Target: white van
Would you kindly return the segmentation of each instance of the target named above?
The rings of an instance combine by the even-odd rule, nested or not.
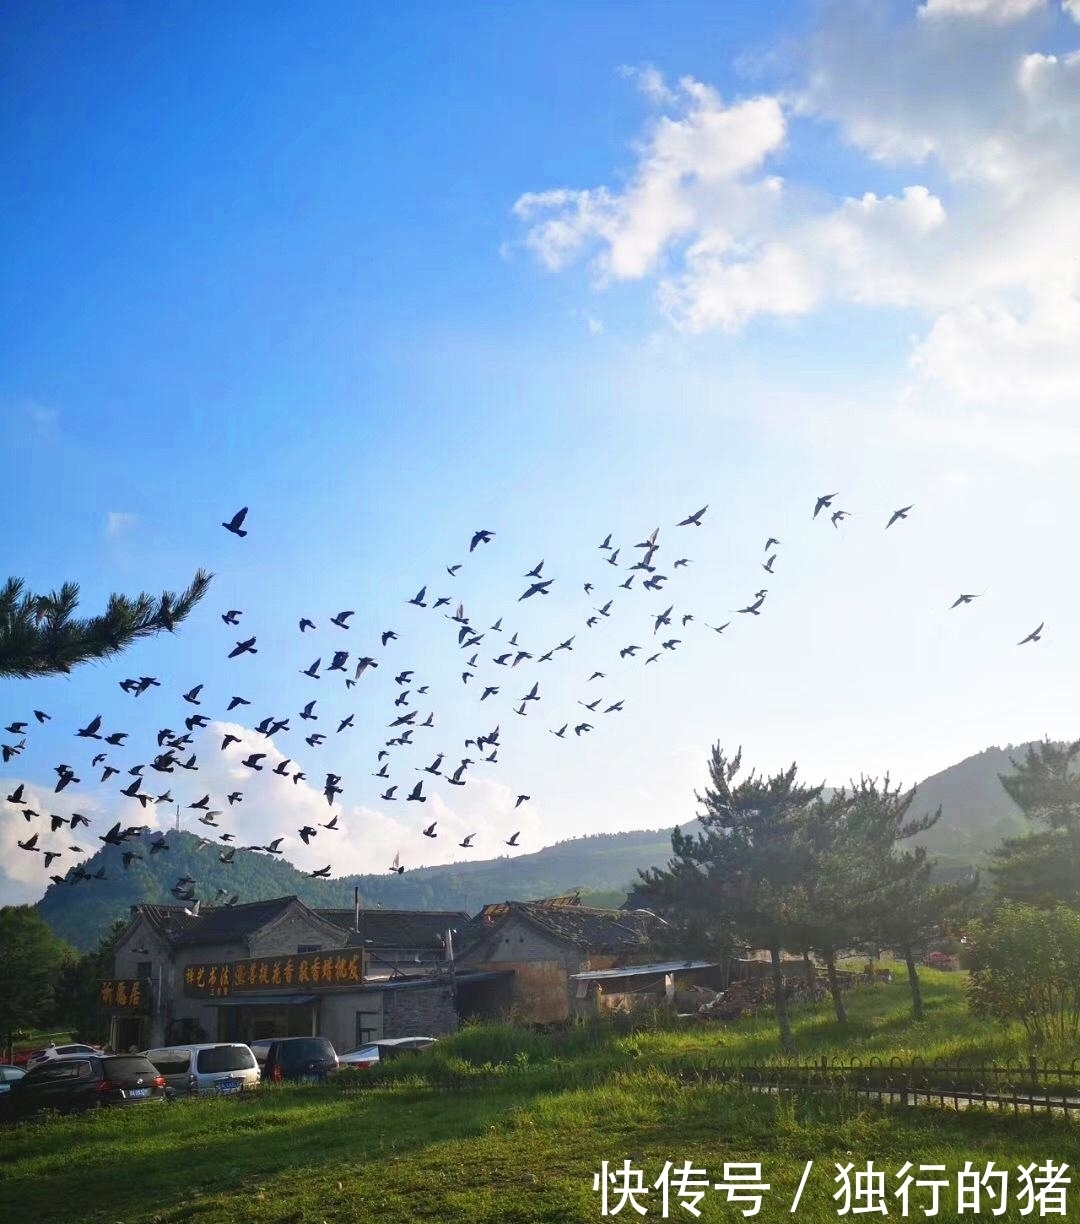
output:
[[[247,1045],[236,1043],[212,1043],[164,1047],[146,1051],[145,1056],[166,1080],[166,1091],[169,1096],[233,1094],[259,1086],[261,1074],[253,1053]]]

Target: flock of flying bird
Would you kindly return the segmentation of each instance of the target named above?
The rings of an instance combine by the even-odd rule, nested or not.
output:
[[[542,701],[540,666],[574,651],[579,632],[535,654],[502,626],[507,614],[479,625],[451,595],[429,597],[427,584],[402,604],[417,609],[448,609],[443,615],[460,656],[460,683],[478,708],[509,690],[519,665],[531,665],[510,704],[514,715],[525,717]],[[404,750],[420,746],[413,738],[437,726],[428,698],[430,683],[419,683],[413,668],[402,668],[393,676],[397,689],[385,728],[391,733],[376,753],[372,775],[386,785],[380,800],[426,803],[425,785],[466,786],[468,770],[479,761],[496,766],[503,743],[501,721],[465,739],[458,765],[443,767],[449,752],[438,751],[428,765],[407,770],[408,782],[394,781]],[[171,782],[158,794],[152,774],[176,779],[199,770],[194,738],[213,720],[201,711],[203,682],[182,693],[184,729],[159,728],[152,758],[125,769],[111,762],[107,751],[97,751],[86,765],[57,764],[55,793],[81,780],[76,771],[102,768],[100,783],[127,776],[118,793],[143,807],[176,804]],[[218,751],[238,747],[239,765],[259,774],[269,753],[258,749],[279,734],[302,734],[310,751],[354,727],[355,711],[331,720],[334,732],[307,729],[320,718],[314,697],[295,715],[267,715],[249,732],[263,741],[224,733]],[[598,547],[604,562],[625,575],[615,590],[661,592],[670,575],[660,572],[660,528],[628,547],[608,534]],[[232,864],[239,849],[281,856],[285,833],[262,845],[234,846],[235,836],[217,821],[244,798],[242,790],[232,790],[217,808],[209,792],[186,806],[208,830],[199,839],[200,848],[215,847],[220,864]],[[649,646],[631,641],[617,651],[621,662],[641,656],[646,667],[679,648],[694,614],[676,612],[674,604],[649,616],[653,625]],[[357,687],[365,674],[388,661],[334,646],[297,671],[313,681],[339,674],[346,692]],[[624,699],[593,698],[589,689],[578,703],[587,712],[548,729],[560,741],[570,732],[578,739],[594,731],[599,720],[624,711]],[[136,844],[151,856],[168,850],[168,834],[117,821],[96,839],[106,845]],[[30,825],[48,820],[50,835],[92,824],[86,815],[39,814],[25,799],[25,783],[19,783],[5,797]],[[74,732],[75,737],[123,751],[130,733],[104,730],[101,714]],[[582,627],[586,632],[609,618],[618,595],[596,595],[598,583],[586,582],[583,589],[591,607]],[[45,868],[66,854],[87,854],[78,844],[52,849],[39,845],[40,827],[18,842],[21,851],[42,854]],[[516,602],[547,596],[557,578],[545,576],[543,559],[521,577],[529,582]],[[14,742],[0,744],[5,765],[24,751],[30,719],[11,721],[4,729]],[[52,884],[70,886],[106,878],[104,867],[91,874],[78,862],[64,875],[51,875]],[[306,846],[316,837],[340,831],[340,811],[324,823],[305,824],[296,832]],[[121,680],[120,687],[135,700],[162,682],[151,675]],[[826,510],[835,529],[851,514],[831,507],[837,492],[817,497],[811,518]],[[186,875],[176,881],[172,892],[197,914],[196,880]],[[295,785],[308,777],[292,758],[284,758],[269,772]],[[331,810],[344,791],[341,775],[326,770],[322,791]],[[765,544],[762,570],[772,575],[781,541],[770,535]],[[257,635],[237,640],[226,658],[258,654]],[[236,537],[246,537],[246,506],[221,525]],[[735,614],[759,616],[769,591],[763,587]],[[337,631],[348,631],[354,610],[346,609],[327,619]],[[481,529],[470,538],[469,554],[493,541],[495,532]],[[701,527],[708,504],[676,523],[675,528]],[[380,633],[380,650],[391,651],[400,634],[393,628]],[[229,608],[219,616],[226,627],[238,626],[245,612]],[[311,618],[302,617],[296,629],[301,639],[319,627]],[[907,518],[913,504],[894,510],[885,529]],[[252,704],[244,696],[232,695],[224,714]],[[121,855],[124,869],[145,855],[128,848]],[[220,888],[213,901],[233,905],[239,898]],[[427,839],[438,837],[437,819],[418,830]],[[981,596],[962,592],[950,608],[971,602]],[[689,556],[672,559],[672,573],[691,564]],[[1042,623],[1017,644],[1040,641]],[[330,863],[309,873],[312,878],[329,878]],[[729,628],[731,620],[704,627],[719,635]],[[606,679],[607,673],[593,668],[585,684]],[[532,799],[529,793],[516,793],[514,811]],[[388,870],[403,874],[400,850]],[[51,719],[44,710],[32,711],[38,725]],[[445,566],[449,578],[455,578],[464,563]],[[504,842],[509,848],[519,845],[520,829]],[[474,833],[457,844],[473,850]]]

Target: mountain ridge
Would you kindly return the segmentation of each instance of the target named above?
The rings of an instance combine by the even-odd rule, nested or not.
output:
[[[220,864],[211,845],[200,851],[198,837],[183,830],[167,834],[170,850],[149,856],[150,830],[123,847],[105,846],[83,865],[88,873],[105,867],[106,880],[50,886],[36,907],[57,936],[83,951],[92,949],[117,918],[127,918],[130,906],[142,902],[176,904],[171,888],[179,875],[191,875],[197,880],[196,894],[209,904],[218,889],[247,901],[293,893],[315,908],[350,908],[357,886],[364,906],[409,909],[462,909],[474,912],[487,902],[557,895],[578,890],[590,902],[618,905],[637,879],[637,870],[666,865],[671,853],[670,828],[594,834],[558,842],[533,853],[415,869],[402,875],[352,874],[328,880],[314,880],[281,858],[248,850],[238,851],[232,864]],[[1026,820],[999,783],[998,774],[1011,772],[1010,757],[1021,757],[1030,743],[985,749],[917,783],[913,814],[942,807],[942,820],[916,841],[926,845],[944,872],[979,866],[988,849],[1027,830]],[[125,871],[120,858],[125,848],[144,854]],[[679,826],[685,830],[698,824],[695,818]]]

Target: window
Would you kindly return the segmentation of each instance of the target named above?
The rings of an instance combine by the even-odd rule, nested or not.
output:
[[[168,1049],[148,1051],[147,1058],[162,1076],[170,1076],[187,1074],[190,1067],[191,1055],[189,1051]]]
[[[197,1056],[197,1072],[205,1074],[228,1072],[255,1068],[257,1064],[249,1049],[240,1045],[224,1045],[198,1051]]]
[[[141,961],[137,962],[136,973],[136,978],[151,978],[153,973],[153,965],[151,961]]]
[[[322,944],[300,944],[297,949],[297,955],[300,955],[322,951]]]
[[[380,1009],[376,1011],[356,1011],[355,1045],[360,1047],[380,1039],[382,1035],[382,1013]]]

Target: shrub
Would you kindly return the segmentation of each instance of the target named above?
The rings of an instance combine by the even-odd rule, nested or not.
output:
[[[974,1013],[1003,1021],[1020,1020],[1032,1045],[1073,1043],[1080,1037],[1080,914],[1062,905],[1048,911],[1009,901],[989,920],[974,929],[975,950],[969,1000]]]

